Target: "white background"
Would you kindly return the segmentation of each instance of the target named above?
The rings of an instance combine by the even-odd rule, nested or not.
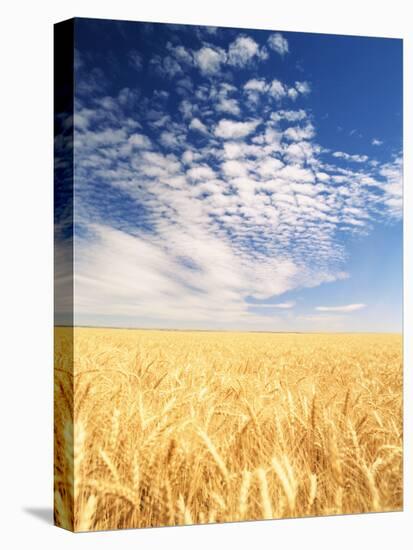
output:
[[[408,286],[412,278],[411,210],[413,206],[409,177],[413,174],[409,149],[412,145],[411,119],[412,77],[412,21],[407,0],[284,1],[256,0],[157,1],[115,0],[27,1],[15,0],[1,5],[0,124],[1,131],[0,230],[1,353],[0,404],[0,543],[4,549],[25,548],[125,548],[129,547],[154,548],[259,548],[274,547],[331,549],[366,548],[382,549],[411,547],[412,531],[412,406],[411,347],[412,293]],[[268,521],[208,526],[119,531],[75,535],[52,526],[52,340],[53,288],[52,253],[52,23],[75,16],[203,24],[286,30],[401,37],[405,41],[405,277],[405,512],[296,520]]]

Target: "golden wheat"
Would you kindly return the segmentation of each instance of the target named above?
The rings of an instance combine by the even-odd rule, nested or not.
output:
[[[55,342],[55,520],[58,525],[77,531],[351,513],[402,509],[402,352],[401,335],[227,333],[121,330],[77,328],[73,331],[57,327]]]

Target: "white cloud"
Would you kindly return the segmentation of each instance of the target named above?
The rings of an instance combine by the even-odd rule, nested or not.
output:
[[[237,88],[227,82],[221,82],[220,85],[211,85],[209,89],[204,88],[198,89],[198,93],[200,93],[200,98],[204,101],[210,101],[218,112],[225,112],[236,116],[240,115],[241,112],[238,100],[230,96],[237,92]]]
[[[171,42],[167,42],[166,48],[179,62],[183,64],[190,65],[193,63],[193,57],[191,52],[181,45],[174,46]]]
[[[277,122],[280,120],[286,120],[289,122],[294,122],[301,121],[307,118],[307,114],[305,110],[301,109],[297,110],[280,110],[275,112],[271,114],[271,119]]]
[[[289,301],[291,302],[285,302],[274,304],[274,307],[281,309],[290,309],[294,307],[295,306],[295,302],[293,301]]]
[[[140,157],[132,159],[132,166],[137,169],[145,175],[151,177],[162,177],[178,173],[180,169],[180,164],[174,155],[164,155],[160,153],[145,151],[143,151]]]
[[[209,134],[208,129],[202,121],[197,118],[193,118],[190,123],[189,126],[192,130],[195,130],[200,132],[204,134]]]
[[[380,187],[384,193],[382,200],[390,213],[393,216],[397,219],[401,218],[403,214],[403,164],[402,157],[400,156],[395,158],[393,162],[387,163],[380,167],[379,174],[383,177],[385,181]]]
[[[376,138],[374,138],[373,140],[372,138],[371,144],[374,146],[381,146],[383,143],[383,141]]]
[[[184,118],[192,118],[193,115],[195,110],[195,107],[189,100],[185,99],[183,100],[182,100],[180,104],[179,109],[182,114]]]
[[[289,52],[289,47],[287,39],[284,38],[281,34],[277,32],[278,33],[272,33],[268,39],[268,44],[271,49],[275,51],[282,56],[283,56]]]
[[[222,64],[226,62],[227,58],[225,51],[220,48],[213,48],[208,46],[204,46],[194,54],[195,61],[198,66],[203,73],[207,75],[213,75],[219,72]]]
[[[267,94],[279,101],[287,97],[294,101],[301,95],[307,95],[310,91],[310,87],[309,83],[305,81],[301,82],[297,81],[295,83],[295,87],[290,87],[278,79],[273,79],[272,81],[268,82],[261,78],[261,79],[254,78],[247,81],[244,86],[244,90],[252,103],[257,103],[259,98],[263,94]],[[274,119],[278,115],[274,114]]]
[[[266,54],[261,51],[257,43],[250,37],[244,35],[240,35],[230,45],[228,51],[228,63],[236,67],[243,67],[249,64],[254,57],[260,58],[266,57]]]
[[[275,99],[279,100],[286,96],[287,92],[286,88],[285,87],[282,83],[282,82],[276,79],[274,79],[269,86],[269,92]]]
[[[310,84],[306,81],[296,81],[295,83],[295,87],[298,93],[305,95],[309,93],[310,93],[311,89]]]
[[[188,75],[183,77],[176,81],[176,91],[178,95],[184,96],[184,97],[193,92],[194,85],[193,82],[189,76]]]
[[[238,103],[236,99],[223,98],[222,97],[217,105],[217,110],[221,112],[226,112],[232,114],[236,116],[240,115],[240,109]]]
[[[215,129],[215,135],[223,139],[234,139],[243,138],[254,132],[260,121],[256,120],[245,122],[240,122],[234,121],[227,119],[221,119]]]
[[[316,175],[317,180],[323,182],[327,182],[331,179],[329,174],[328,174],[324,172],[317,172]]]
[[[191,164],[202,158],[200,154],[195,152],[191,150],[187,150],[183,153],[182,157],[182,161],[186,164]]]
[[[363,163],[367,161],[369,156],[365,155],[352,155],[341,151],[333,152],[333,156],[336,158],[341,158],[348,161],[351,161],[359,163]]]
[[[267,90],[267,85],[264,79],[249,79],[244,86],[244,90],[248,91],[252,91],[263,92]]]
[[[269,157],[259,164],[257,170],[260,175],[265,178],[270,177],[274,177],[284,165],[280,160],[275,158]]]
[[[90,135],[91,145],[100,146],[104,147],[117,145],[123,143],[127,140],[127,134],[125,129],[119,129],[107,128],[95,132]]]
[[[225,142],[224,145],[224,154],[225,158],[230,159],[235,159],[241,157],[243,157],[245,153],[245,144],[238,142]]]
[[[208,166],[206,165],[200,165],[190,169],[187,173],[189,177],[193,180],[197,181],[202,180],[207,180],[214,179],[216,176],[215,172]]]
[[[278,176],[287,180],[295,182],[295,181],[300,182],[308,182],[312,183],[315,179],[313,172],[311,170],[295,165],[287,165],[278,172]]]
[[[130,144],[135,147],[141,149],[150,149],[151,147],[151,143],[150,139],[146,136],[141,134],[132,134],[128,139],[129,144]]]
[[[315,308],[317,311],[324,312],[339,312],[344,313],[356,311],[366,308],[366,305],[361,303],[359,304],[351,304],[340,306],[318,306]]]
[[[173,149],[178,148],[181,142],[181,136],[171,131],[163,131],[160,135],[160,143],[165,147],[169,149]]]
[[[264,136],[264,140],[270,147],[271,145],[272,150],[278,150],[282,149],[280,144],[282,136],[281,132],[280,132],[272,127],[267,127]]]
[[[310,122],[304,127],[290,127],[285,130],[283,134],[284,138],[293,141],[299,141],[312,139],[315,135],[315,131],[314,127]]]
[[[248,304],[252,307],[257,308],[266,308],[287,309],[291,309],[295,307],[296,303],[295,301],[290,301],[286,302],[276,303],[254,304]]]
[[[203,324],[232,324],[236,318],[239,325],[244,326],[261,318],[247,310],[252,306],[245,301],[246,296],[264,297],[270,294],[280,293],[290,286],[289,277],[297,270],[291,262],[284,260],[271,264],[262,263],[253,270],[234,255],[230,247],[222,240],[197,231],[193,235],[186,231],[172,229],[160,240],[153,236],[130,235],[107,226],[94,224],[88,227],[93,237],[86,240],[79,238],[77,244],[75,290],[77,319],[81,319],[83,315],[126,317],[138,322],[139,326],[165,326]],[[294,305],[291,301],[272,305],[280,309],[290,309]],[[267,272],[273,273],[270,280]]]
[[[235,160],[230,160],[223,163],[222,168],[225,174],[229,177],[242,177],[247,175],[247,167],[246,163]]]
[[[288,97],[294,101],[299,97],[299,92],[294,88],[292,87],[288,89],[287,93]]]
[[[260,48],[256,41],[250,37],[242,34],[236,37],[236,39],[229,45],[228,50],[208,44],[204,44],[198,51],[192,52],[192,57],[186,49],[174,53],[177,58],[182,61],[183,56],[188,64],[193,61],[203,74],[210,76],[217,75],[220,71],[222,66],[227,65],[237,68],[243,68],[249,65],[254,61],[264,60],[268,58],[268,53],[265,47]]]
[[[179,62],[173,57],[168,55],[164,57],[158,56],[160,55],[155,55],[150,61],[150,65],[153,67],[155,71],[159,76],[171,79],[175,78],[178,75],[183,74],[183,70]]]

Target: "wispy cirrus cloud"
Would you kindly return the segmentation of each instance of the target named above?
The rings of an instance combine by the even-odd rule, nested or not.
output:
[[[375,146],[381,146],[383,143],[383,141],[376,138],[373,138],[371,142],[372,145]]]
[[[357,304],[351,304],[339,306],[318,306],[314,309],[321,312],[331,312],[348,313],[356,311],[358,311],[367,307],[366,304],[359,303]]]
[[[288,302],[270,303],[264,303],[258,304],[260,303],[249,304],[255,308],[259,308],[278,309],[292,309],[296,305],[296,301],[286,301]]]

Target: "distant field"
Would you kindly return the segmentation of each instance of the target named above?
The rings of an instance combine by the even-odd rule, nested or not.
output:
[[[68,329],[57,329],[56,336],[55,388],[58,402],[55,408],[56,458],[55,489],[56,519],[62,525],[80,531],[320,515],[397,510],[402,509],[402,340],[400,335],[360,334],[288,334],[149,331],[76,328],[74,354],[74,377],[70,374],[71,348]],[[74,401],[74,451],[71,408]]]

